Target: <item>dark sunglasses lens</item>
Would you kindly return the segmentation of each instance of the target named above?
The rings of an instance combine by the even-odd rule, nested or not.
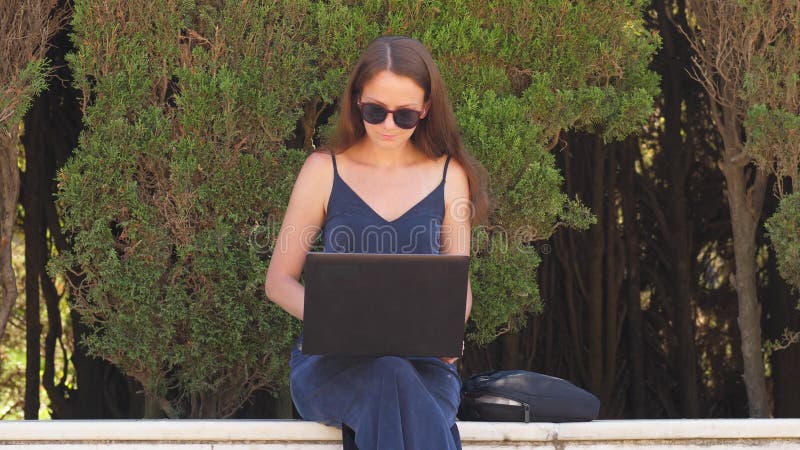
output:
[[[402,109],[393,113],[393,117],[396,125],[401,128],[407,129],[414,128],[417,124],[419,120],[419,116],[418,112],[410,109]]]
[[[368,123],[373,124],[380,124],[385,120],[387,113],[386,109],[378,105],[372,104],[363,104],[361,108],[362,112],[362,116],[364,120]]]
[[[373,124],[381,124],[386,118],[388,111],[383,107],[377,104],[365,103],[361,105],[362,118],[368,123]],[[418,123],[420,119],[418,111],[410,109],[402,109],[397,111],[393,112],[393,119],[396,125],[401,128],[406,129],[414,128]]]

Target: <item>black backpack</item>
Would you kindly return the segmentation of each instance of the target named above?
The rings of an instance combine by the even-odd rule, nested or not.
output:
[[[595,419],[599,413],[600,401],[596,396],[560,378],[522,370],[484,372],[473,376],[463,383],[461,391],[461,402],[458,414],[459,419],[473,421],[524,422],[562,422],[589,421]]]

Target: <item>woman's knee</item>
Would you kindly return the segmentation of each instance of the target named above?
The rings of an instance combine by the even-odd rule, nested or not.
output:
[[[417,376],[416,370],[411,362],[406,358],[395,356],[383,356],[375,359],[374,364],[380,373],[385,376],[398,376],[402,377],[412,375]]]

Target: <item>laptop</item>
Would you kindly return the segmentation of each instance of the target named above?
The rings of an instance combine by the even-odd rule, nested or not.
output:
[[[469,256],[442,254],[386,254],[309,252],[304,267],[305,294],[302,353],[313,355],[366,356],[422,356],[461,357],[469,264]]]

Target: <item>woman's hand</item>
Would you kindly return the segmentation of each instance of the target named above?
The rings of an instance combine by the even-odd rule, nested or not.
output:
[[[448,364],[452,364],[456,362],[459,358],[460,357],[439,357],[441,358],[439,359]],[[462,341],[462,355],[463,357],[464,347],[465,349],[464,341]]]

